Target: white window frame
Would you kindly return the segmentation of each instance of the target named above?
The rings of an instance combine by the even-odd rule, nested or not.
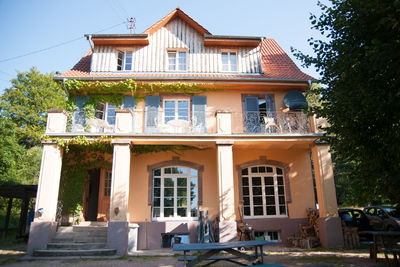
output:
[[[285,174],[283,168],[269,165],[256,165],[245,168],[248,169],[248,174],[246,175],[241,174],[241,178],[246,177],[248,178],[249,186],[248,184],[249,190],[249,195],[248,195],[250,203],[249,205],[250,209],[250,215],[245,215],[243,210],[243,217],[248,219],[267,218],[284,218],[288,217],[287,200],[286,193]],[[273,176],[274,187],[274,191],[275,205],[276,215],[266,215],[267,209],[266,199],[265,184],[264,177],[270,177]],[[261,177],[262,201],[263,215],[254,215],[253,191],[252,180],[253,177]],[[285,199],[285,208],[286,214],[280,214],[279,203],[278,181],[277,177],[279,176],[282,177],[284,193],[283,195]],[[274,171],[271,173],[263,172],[265,173],[252,173],[250,169],[254,167],[266,167],[264,168],[271,167]],[[277,174],[277,168],[282,169],[282,174]],[[241,190],[243,190],[243,181]],[[242,201],[244,196],[242,193]],[[243,203],[243,208],[244,210],[244,201]]]
[[[221,68],[221,72],[239,72],[238,52],[237,50],[236,50],[221,50],[220,56]],[[224,70],[223,68],[224,66],[222,58],[223,57],[223,53],[227,53],[228,57],[228,65],[227,63],[228,70]],[[231,55],[231,54],[235,54],[236,58],[236,70],[232,70]]]
[[[154,178],[160,178],[160,207],[152,207],[151,211],[151,215],[152,221],[194,221],[198,220],[199,206],[198,202],[199,194],[199,185],[198,170],[190,167],[182,166],[167,166],[165,167],[157,168],[157,170],[160,169],[160,176],[155,176],[153,171],[152,177],[153,181],[152,192],[152,199],[154,204]],[[174,194],[173,199],[174,203],[173,207],[174,211],[174,217],[164,217],[164,178],[174,178]],[[177,203],[178,197],[177,193],[178,191],[178,178],[186,178],[187,182],[186,191],[187,189],[186,198],[187,198],[186,217],[181,217],[177,216],[177,211],[178,207]],[[191,179],[197,179],[197,186],[195,190],[197,201],[197,206],[195,207],[197,210],[197,214],[195,217],[191,217],[191,208],[192,210],[191,201],[191,187],[190,183]],[[183,168],[187,169],[187,174],[164,174],[164,169],[168,168]],[[160,208],[160,217],[154,217],[153,208]],[[192,177],[191,173],[191,169],[196,170],[197,175]]]
[[[126,51],[118,50],[117,59],[117,71],[133,71],[133,52],[131,51]],[[130,62],[131,67],[130,70],[126,70],[126,61],[127,55],[130,55],[131,59],[131,64]],[[120,55],[122,54],[122,61],[120,66],[118,63],[119,58],[120,60]]]
[[[110,124],[108,121],[109,117],[108,115],[108,111],[111,109],[110,105],[113,105],[115,110],[118,107],[114,104],[112,104],[107,102],[105,103],[100,103],[103,109],[97,109],[97,110],[102,112],[102,117],[101,119],[105,121],[110,125],[113,126],[115,125],[116,115],[114,117],[114,124]]]
[[[166,67],[167,71],[178,72],[186,72],[188,68],[188,54],[186,49],[167,49],[167,59],[166,61],[167,65]],[[174,69],[170,69],[170,54],[173,54],[171,53],[175,53],[174,67]],[[180,53],[184,54],[185,56],[185,64],[179,64],[179,58]],[[179,69],[179,66],[184,66],[184,69]]]
[[[191,104],[189,99],[181,98],[166,98],[164,99],[163,100],[163,113],[162,124],[165,125],[166,125],[165,121],[166,113],[166,103],[167,101],[171,101],[175,102],[174,120],[175,120],[179,119],[178,108],[178,103],[179,101],[186,102],[188,103],[188,107],[187,110],[188,114],[188,118],[187,121],[190,122],[191,122],[190,115],[191,109],[190,104]]]

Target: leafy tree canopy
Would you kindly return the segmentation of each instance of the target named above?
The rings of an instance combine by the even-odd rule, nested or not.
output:
[[[11,87],[5,90],[4,94],[0,98],[0,117],[11,119],[16,125],[20,143],[28,148],[40,144],[40,139],[45,130],[48,109],[57,108],[65,108],[66,102],[65,92],[60,85],[53,81],[53,73],[47,74],[42,74],[34,67],[27,72],[18,72],[17,77],[11,80]]]
[[[400,0],[330,0],[328,6],[319,2],[322,14],[318,17],[313,14],[310,18],[314,28],[324,36],[321,40],[309,39],[310,44],[315,52],[315,56],[306,55],[295,50],[296,54],[306,66],[314,65],[320,73],[323,87],[313,88],[313,93],[320,97],[322,102],[321,106],[316,106],[312,109],[318,116],[327,118],[329,125],[326,130],[330,135],[330,139],[336,160],[340,161],[339,175],[345,175],[348,179],[353,204],[364,204],[377,201],[400,203],[400,29]]]

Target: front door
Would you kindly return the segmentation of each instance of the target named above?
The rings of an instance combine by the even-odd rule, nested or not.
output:
[[[98,205],[99,193],[100,173],[100,169],[94,169],[89,171],[88,190],[86,195],[87,197],[87,207],[85,219],[87,221],[97,221]]]
[[[97,220],[100,221],[108,221],[109,219],[110,200],[111,190],[111,170],[107,170],[103,169],[101,171],[99,191],[98,199],[99,199],[98,205],[98,209]]]

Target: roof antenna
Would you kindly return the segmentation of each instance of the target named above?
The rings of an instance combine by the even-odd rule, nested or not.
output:
[[[135,29],[136,29],[136,25],[135,27],[136,22],[136,18],[131,17],[130,19],[127,19],[127,29],[131,30],[130,31],[130,34],[133,34]]]

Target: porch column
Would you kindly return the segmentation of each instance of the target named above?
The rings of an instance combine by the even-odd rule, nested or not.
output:
[[[237,228],[235,211],[234,200],[234,189],[233,166],[233,155],[232,150],[233,142],[229,141],[218,141],[217,145],[218,173],[219,199],[220,206],[219,209],[219,230],[220,242],[228,242],[237,240]]]
[[[55,221],[57,209],[57,205],[59,189],[62,161],[62,149],[54,142],[48,142],[43,144],[43,148],[38,186],[35,209],[35,218],[33,223],[31,224],[27,251],[30,256],[34,249],[43,249],[49,241],[53,238],[56,232],[57,222]]]
[[[117,249],[117,255],[124,255],[127,253],[128,243],[128,236],[129,230],[128,226],[129,222],[129,214],[127,213],[129,192],[130,166],[131,153],[130,148],[130,141],[126,140],[113,141],[113,154],[112,177],[111,187],[110,208],[110,220],[108,224],[107,247]]]
[[[63,133],[66,131],[66,127],[68,114],[64,110],[60,109],[51,109],[47,111],[48,113],[46,128],[46,134],[49,133]]]
[[[318,219],[320,240],[323,247],[336,247],[343,246],[343,239],[341,221],[338,215],[338,210],[332,163],[331,156],[329,152],[330,147],[328,144],[318,143],[312,147],[312,155],[315,177],[318,202],[319,208],[319,221]]]

